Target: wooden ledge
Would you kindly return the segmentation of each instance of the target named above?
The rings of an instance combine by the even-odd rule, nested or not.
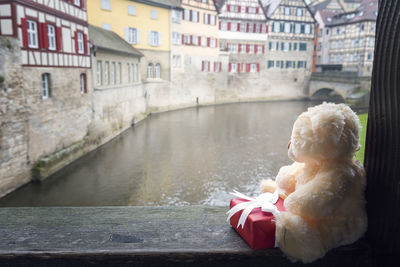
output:
[[[253,251],[247,245],[226,221],[226,207],[191,206],[184,207],[75,207],[27,208],[0,208],[0,266],[150,266],[244,266],[248,264],[270,266],[294,266],[278,249]],[[368,247],[362,242],[353,245],[339,248],[330,252],[326,257],[309,266],[366,266]]]

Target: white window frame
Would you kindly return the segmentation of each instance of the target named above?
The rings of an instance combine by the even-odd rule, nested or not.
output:
[[[154,78],[153,64],[151,63],[149,63],[147,67],[147,78],[151,78],[150,79]]]
[[[262,54],[262,45],[257,45],[257,54]]]
[[[50,96],[50,74],[48,73],[43,73],[41,79],[42,77],[42,99],[44,100],[49,98]]]
[[[216,16],[214,15],[210,15],[210,23],[209,21],[210,25],[216,25]]]
[[[257,70],[257,64],[255,63],[251,63],[250,66],[250,72],[256,72]]]
[[[231,72],[237,72],[237,63],[231,63]]]
[[[172,43],[175,45],[181,45],[181,34],[178,32],[172,32]]]
[[[193,10],[192,13],[192,22],[198,22],[198,15],[199,13],[198,12]]]
[[[181,21],[181,14],[179,10],[177,10],[173,9],[172,12],[172,22],[176,23],[180,23]]]
[[[111,83],[113,86],[116,82],[116,71],[115,62],[112,62],[111,64],[110,75],[111,79]]]
[[[150,18],[155,20],[158,19],[158,14],[157,10],[152,9],[151,11],[150,9]]]
[[[303,16],[303,9],[299,7],[296,9],[296,15],[299,16]]]
[[[211,48],[215,48],[216,46],[216,39],[215,38],[211,38],[210,41],[210,46]]]
[[[74,4],[75,6],[79,6],[80,8],[81,4],[81,0],[74,0]]]
[[[161,67],[160,63],[156,63],[155,65],[154,72],[155,78],[160,79],[161,77]]]
[[[246,53],[246,44],[240,44],[240,53]]]
[[[251,44],[249,46],[249,53],[254,54],[255,48],[254,50],[254,46],[255,45]]]
[[[231,48],[230,48],[232,53],[237,53],[238,51],[238,44],[231,44]]]
[[[97,77],[97,85],[100,86],[102,85],[102,61],[98,60],[97,61],[97,67],[96,71]]]
[[[128,5],[128,15],[132,15],[135,16],[137,15],[136,10],[136,6],[130,5]]]
[[[291,24],[289,22],[285,22],[284,25],[284,32],[286,33],[290,33],[291,28]]]
[[[201,38],[201,45],[202,47],[206,47],[207,45],[207,38],[203,36]]]
[[[305,34],[310,34],[311,32],[311,25],[309,24],[305,24]]]
[[[240,32],[246,32],[247,24],[245,23],[240,23]]]
[[[160,46],[161,41],[160,38],[160,33],[156,31],[151,31],[149,32],[150,36],[149,41],[150,39],[150,45],[155,46]]]
[[[227,22],[223,21],[222,23],[221,21],[221,30],[223,31],[227,31]]]
[[[54,25],[49,24],[47,25],[48,29],[48,49],[51,50],[56,50],[56,30]]]
[[[28,47],[33,48],[37,48],[39,47],[38,38],[38,23],[35,21],[31,20],[27,20],[27,24],[28,42]]]
[[[290,7],[284,7],[284,15],[290,15],[291,11],[290,13],[291,9]]]
[[[109,69],[109,61],[107,61],[105,62],[104,71],[104,83],[105,85],[109,85],[110,84]]]
[[[128,31],[127,41],[132,44],[137,44],[138,42],[138,29],[136,28],[128,27],[127,31]]]
[[[110,12],[111,8],[111,5],[110,0],[101,0],[101,9],[105,10],[109,10]]]
[[[273,22],[274,24],[274,32],[276,32],[276,33],[280,31],[280,22]]]
[[[116,65],[116,82],[117,84],[121,84],[121,71],[122,69],[121,64],[119,61]]]
[[[77,33],[77,37],[78,53],[80,54],[84,54],[84,37],[83,33],[78,31]]]

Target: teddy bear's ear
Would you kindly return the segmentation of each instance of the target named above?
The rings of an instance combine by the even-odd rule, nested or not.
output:
[[[338,144],[342,136],[345,125],[345,117],[342,111],[335,106],[331,104],[323,104],[316,109],[312,110],[310,118],[311,118],[312,127],[314,134],[320,142],[326,141],[332,145]]]

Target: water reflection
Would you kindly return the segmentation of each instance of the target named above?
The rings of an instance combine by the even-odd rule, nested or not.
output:
[[[41,184],[29,184],[0,201],[0,206],[96,206],[119,205],[187,205],[191,204],[226,205],[231,197],[228,193],[235,189],[246,194],[253,195],[259,193],[259,182],[265,178],[274,178],[279,168],[283,165],[290,163],[286,150],[293,123],[299,114],[315,102],[300,102],[247,103],[232,104],[188,109],[154,115],[127,131],[120,137],[84,157],[51,177]]]

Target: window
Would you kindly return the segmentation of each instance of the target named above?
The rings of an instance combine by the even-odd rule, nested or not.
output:
[[[291,8],[289,7],[285,7],[284,10],[284,14],[286,15],[290,15],[291,11]]]
[[[221,22],[221,29],[222,31],[226,31],[227,29],[227,22]]]
[[[116,76],[116,83],[119,84],[121,83],[121,63],[117,63]]]
[[[290,33],[291,29],[291,27],[290,23],[287,23],[287,21],[284,25],[284,32],[286,33]]]
[[[159,63],[158,62],[155,66],[155,78],[161,78],[161,67]]]
[[[38,48],[38,35],[37,22],[29,20],[27,20],[27,24],[28,40],[28,47],[33,48]]]
[[[310,34],[311,32],[311,25],[310,24],[306,24],[305,27],[305,32],[306,34]]]
[[[181,43],[181,37],[180,33],[177,32],[173,32],[172,35],[172,43],[175,45],[180,45]]]
[[[329,29],[326,29],[326,35],[329,35]]]
[[[231,63],[231,72],[237,72],[237,64],[235,63]]]
[[[362,24],[364,23],[360,24],[360,31],[363,32],[364,30],[364,24]]]
[[[199,45],[198,42],[198,36],[191,36],[192,42],[193,45],[198,46]]]
[[[212,25],[216,25],[216,16],[214,15],[210,15],[210,22],[209,20],[210,23],[208,24]]]
[[[240,23],[240,32],[246,32],[246,24],[244,23]]]
[[[129,27],[126,27],[125,29],[126,33],[125,31],[126,38],[125,38],[128,43],[135,44],[139,43],[138,40],[139,39],[138,29]]]
[[[372,36],[369,40],[369,46],[372,46],[370,47],[374,46],[375,40],[374,36],[373,38]]]
[[[255,63],[251,63],[250,66],[250,72],[256,72],[257,70],[257,64]]]
[[[280,22],[274,22],[272,26],[273,26],[273,31],[275,32],[279,32],[280,28]]]
[[[51,25],[49,25],[47,26],[48,30],[48,49],[51,50],[56,50],[56,37],[55,26]]]
[[[268,60],[267,68],[268,67],[269,68],[273,68],[274,66],[274,61],[270,60]]]
[[[153,46],[160,46],[161,44],[161,33],[159,32],[153,31],[149,31],[148,40],[149,44]]]
[[[238,51],[238,44],[231,44],[230,49],[232,53],[237,53]]]
[[[215,48],[216,46],[216,39],[215,38],[211,38],[210,41],[210,46],[211,48]]]
[[[306,51],[307,49],[307,44],[305,43],[300,43],[299,46],[299,50],[302,51]]]
[[[152,10],[151,9],[150,14],[151,19],[157,19],[158,17],[158,15],[157,10]]]
[[[300,31],[301,25],[299,23],[295,23],[295,33],[300,33]]]
[[[81,0],[74,0],[74,5],[79,6],[81,6]],[[85,0],[83,0],[83,1],[84,1]]]
[[[178,68],[181,67],[181,56],[179,55],[173,55],[173,59],[172,63],[173,61],[173,66],[174,68]]]
[[[116,78],[115,73],[116,75],[115,70],[115,62],[112,62],[111,65],[111,69],[110,73],[111,79],[111,84],[115,84]]]
[[[46,99],[50,97],[50,75],[49,73],[45,73],[43,74],[42,75],[42,99]]]
[[[138,64],[133,64],[133,69],[132,67],[133,71],[133,76],[134,82],[138,82],[139,80],[139,68]]]
[[[136,13],[136,6],[128,5],[128,15],[134,15],[135,17]]]
[[[204,46],[202,47],[207,46],[207,38],[203,36],[201,38],[201,46]]]
[[[263,50],[262,45],[258,45],[257,48],[257,54],[262,54],[263,52]]]
[[[245,53],[246,51],[246,45],[244,44],[240,44],[240,51],[241,53]]]
[[[178,10],[172,10],[172,22],[176,23],[180,23],[180,16],[181,18],[180,11]]]
[[[102,84],[102,61],[98,60],[97,63],[97,85],[101,86]]]
[[[190,21],[190,13],[191,13],[189,9],[184,9],[184,15],[183,19],[186,21]]]
[[[102,23],[102,26],[100,26],[104,29],[111,31],[112,29],[112,25],[107,23]]]
[[[372,54],[370,53],[368,53],[367,57],[368,61],[371,61],[372,59]]]
[[[349,60],[351,63],[354,59],[354,55],[353,54],[349,54]]]
[[[253,55],[254,51],[254,45],[249,45],[249,53],[252,53]]]
[[[296,11],[296,15],[299,16],[303,16],[303,9],[301,8],[297,8]]]
[[[84,36],[82,32],[77,32],[77,38],[78,52],[79,54],[83,54],[84,52]]]
[[[106,10],[111,10],[110,0],[101,0],[101,9]]]
[[[104,83],[105,85],[109,85],[109,62],[107,61],[105,62],[104,73]]]
[[[83,93],[87,93],[86,77],[86,74],[82,73],[81,75],[80,73],[80,91],[83,95]]]
[[[128,76],[127,74],[128,79],[128,83],[131,83],[133,76],[132,78],[131,69],[131,64],[129,63],[127,63],[127,72]]]
[[[359,47],[363,46],[364,39],[362,38],[360,38],[358,43]]]
[[[354,47],[355,45],[355,39],[351,39],[351,47]]]
[[[194,22],[198,22],[198,12],[194,11],[192,11],[192,21]]]
[[[153,78],[153,64],[151,63],[149,63],[147,69],[147,78]]]

